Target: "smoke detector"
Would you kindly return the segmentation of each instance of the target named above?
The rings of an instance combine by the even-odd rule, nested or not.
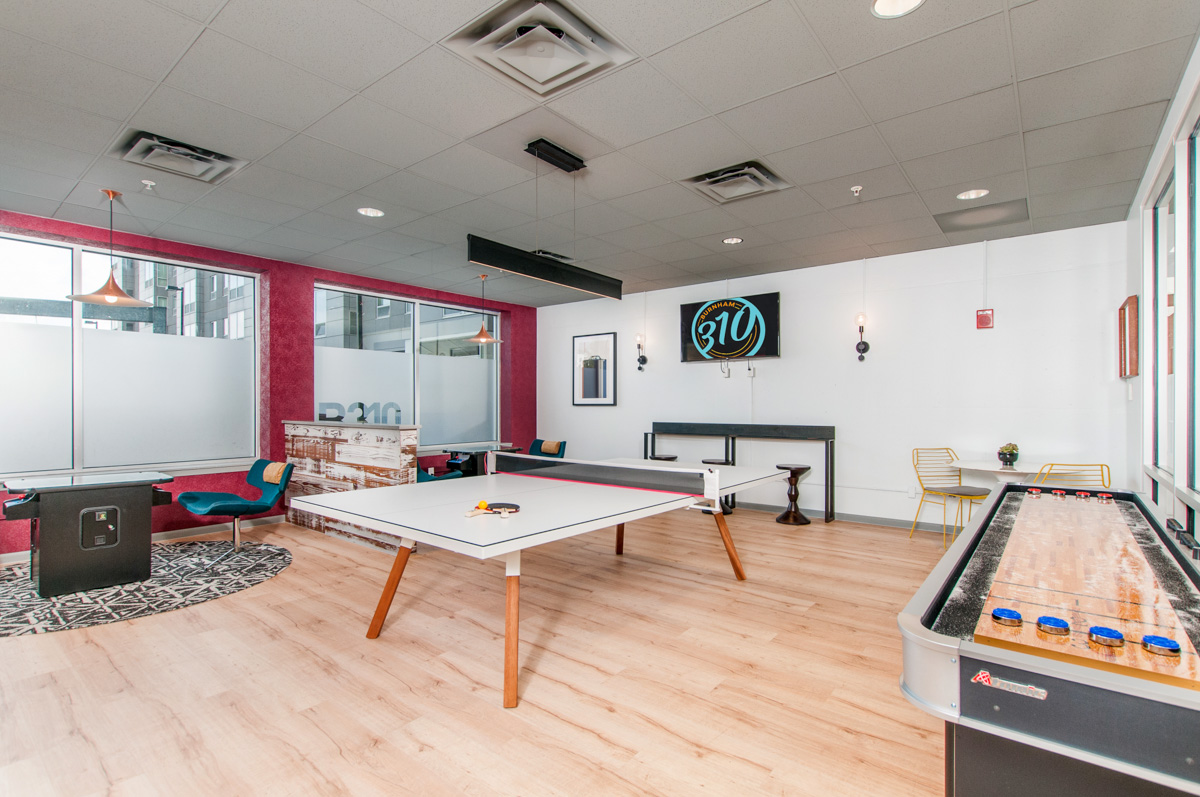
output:
[[[541,99],[633,60],[634,54],[595,24],[556,0],[515,0],[473,21],[443,41],[443,45],[474,63],[500,73]]]
[[[249,162],[153,134],[136,130],[129,138],[129,143],[119,151],[123,160],[212,184],[221,183]]]
[[[754,162],[748,162],[688,179],[684,182],[703,195],[721,204],[777,191],[792,187],[761,164]]]

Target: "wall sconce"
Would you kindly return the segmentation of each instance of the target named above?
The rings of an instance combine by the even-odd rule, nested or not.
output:
[[[865,312],[859,312],[856,317],[860,339],[855,348],[858,353],[858,360],[862,362],[865,358],[864,355],[870,348],[869,344],[863,339],[864,329],[867,319]]]
[[[644,371],[644,366],[648,360],[644,353],[644,342],[643,335],[639,333],[636,336],[635,341],[636,339],[638,371]]]

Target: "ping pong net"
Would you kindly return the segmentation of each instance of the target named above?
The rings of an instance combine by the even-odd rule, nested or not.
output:
[[[504,474],[561,480],[567,482],[586,483],[718,499],[717,473],[710,469],[704,470],[633,465],[579,460],[554,459],[518,454],[496,452],[494,456],[493,474]]]

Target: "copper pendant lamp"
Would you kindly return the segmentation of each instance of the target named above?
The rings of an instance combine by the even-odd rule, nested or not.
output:
[[[108,306],[149,308],[155,305],[135,298],[126,293],[117,282],[116,275],[116,262],[113,253],[113,207],[116,198],[122,196],[120,192],[110,189],[99,189],[109,198],[110,220],[110,261],[112,265],[108,280],[102,287],[91,293],[66,296],[69,299],[77,302]]]
[[[482,345],[504,342],[499,339],[495,338],[487,331],[486,322],[486,315],[484,315],[484,301],[486,274],[481,274],[481,314],[483,318],[479,332],[474,337],[466,339],[470,342]]]

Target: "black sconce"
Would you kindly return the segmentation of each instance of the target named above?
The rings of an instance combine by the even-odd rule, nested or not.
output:
[[[637,370],[641,371],[645,370],[643,366],[647,363],[647,358],[644,353],[644,344],[643,337],[640,333],[636,335],[637,358],[638,368]]]
[[[865,353],[869,351],[870,345],[863,338],[864,329],[867,318],[865,312],[860,312],[856,317],[860,339],[855,348],[858,353],[858,360],[863,362]]]

